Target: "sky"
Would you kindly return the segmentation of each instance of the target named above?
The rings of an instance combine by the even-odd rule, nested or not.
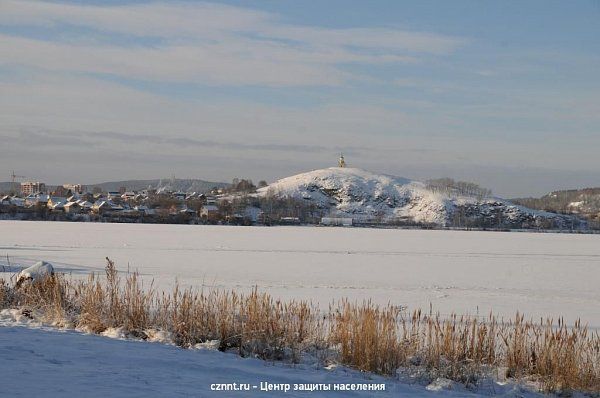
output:
[[[203,2],[87,1],[48,2],[24,0],[0,0],[0,174],[0,180],[10,180],[11,172],[51,184],[171,177],[229,181],[235,177],[271,181],[297,173],[336,165],[342,151],[349,166],[420,180],[443,177],[474,181],[505,197],[540,195],[555,189],[600,186],[600,1],[520,1],[274,0]]]

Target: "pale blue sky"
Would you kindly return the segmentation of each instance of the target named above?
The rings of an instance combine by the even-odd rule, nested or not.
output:
[[[24,0],[0,0],[0,137],[5,144],[0,151],[0,167],[7,176],[12,171],[52,183],[177,176],[227,181],[234,177],[272,180],[302,171],[334,165],[338,153],[344,150],[351,166],[418,179],[446,176],[476,181],[505,196],[537,195],[553,189],[600,186],[600,78],[600,1],[299,1],[145,2],[104,1],[40,2]]]

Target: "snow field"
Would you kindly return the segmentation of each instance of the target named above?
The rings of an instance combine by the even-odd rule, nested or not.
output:
[[[91,272],[103,272],[106,257],[113,259],[121,271],[138,270],[147,285],[153,280],[158,289],[170,290],[177,281],[184,286],[248,290],[255,286],[283,299],[307,299],[325,307],[333,300],[344,298],[355,300],[371,299],[377,303],[428,309],[430,304],[444,315],[450,313],[487,315],[491,311],[505,317],[512,317],[517,310],[531,318],[564,316],[570,324],[579,318],[592,327],[600,327],[600,235],[553,234],[306,227],[245,227],[1,221],[0,226],[0,270],[6,271],[5,276],[41,260],[52,262],[58,272],[68,272],[75,278]]]

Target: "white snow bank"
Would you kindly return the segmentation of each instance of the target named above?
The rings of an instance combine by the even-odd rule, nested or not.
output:
[[[116,339],[126,339],[127,335],[125,331],[122,327],[115,328],[111,327],[100,333],[102,336],[111,338]]]
[[[145,332],[147,336],[147,341],[168,344],[172,344],[173,339],[171,333],[166,331],[151,329],[147,329],[149,330],[145,330]]]
[[[0,374],[0,394],[15,397],[142,397],[146,398],[157,397],[315,397],[471,397],[476,398],[493,395],[508,397],[517,396],[525,398],[543,397],[516,384],[504,384],[492,382],[472,392],[454,383],[434,382],[429,387],[354,371],[343,367],[333,367],[329,370],[315,364],[291,365],[241,357],[212,350],[187,350],[168,345],[114,339],[68,331],[48,331],[18,327],[0,327],[0,364],[4,365]],[[385,384],[385,391],[278,391],[261,391],[261,382],[273,385],[289,384],[292,389],[294,384],[312,385],[316,384],[333,385]],[[248,385],[249,391],[215,391],[216,386],[231,386]],[[35,383],[17,383],[33,375]]]
[[[218,340],[210,340],[205,342],[194,345],[195,350],[196,349],[203,350],[218,350],[218,349],[220,345],[220,341]]]
[[[4,309],[0,311],[0,327],[5,326],[10,326],[15,325],[26,326],[39,327],[42,325],[40,321],[35,319],[29,313],[24,311],[20,309]]]

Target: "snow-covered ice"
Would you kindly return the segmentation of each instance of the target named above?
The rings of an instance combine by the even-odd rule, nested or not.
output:
[[[455,312],[486,315],[490,310],[510,318],[518,310],[535,319],[541,316],[564,317],[569,324],[578,318],[593,327],[600,327],[600,235],[375,229],[308,227],[247,227],[0,221],[0,270],[16,272],[42,259],[51,262],[58,272],[67,272],[76,277],[92,272],[103,272],[106,255],[114,260],[120,270],[140,270],[147,285],[153,279],[156,287],[169,290],[177,280],[183,285],[246,289],[256,286],[282,298],[305,298],[323,305],[343,297],[359,300],[371,298],[378,303],[429,309],[429,304],[442,313]],[[9,270],[6,255],[12,265]]]
[[[428,308],[430,302],[437,311],[486,314],[490,310],[509,317],[518,309],[531,317],[564,315],[569,323],[579,317],[594,327],[600,326],[600,248],[598,235],[473,232],[311,227],[244,227],[1,221],[0,226],[0,268],[6,278],[41,260],[52,262],[56,272],[66,272],[77,278],[92,272],[102,272],[106,255],[115,260],[120,271],[139,270],[148,285],[153,278],[156,288],[170,289],[177,279],[183,286],[209,286],[247,290],[254,286],[283,298],[305,298],[322,305],[343,297],[358,300],[370,298],[379,303]],[[15,310],[0,310],[0,396],[23,397],[61,397],[65,396],[114,397],[195,396],[200,397],[259,396],[368,397],[387,396],[420,397],[436,396],[475,397],[494,395],[510,397],[534,397],[540,395],[517,384],[485,380],[473,391],[443,378],[426,385],[406,378],[386,378],[350,370],[340,366],[325,366],[309,359],[298,365],[268,362],[215,351],[213,341],[185,351],[169,344],[169,336],[159,331],[148,331],[149,342],[127,340],[120,329],[108,329],[102,337],[49,328]],[[386,392],[260,392],[260,382],[280,384],[386,383]],[[209,390],[214,383],[247,383],[253,386],[249,392],[221,392]]]

